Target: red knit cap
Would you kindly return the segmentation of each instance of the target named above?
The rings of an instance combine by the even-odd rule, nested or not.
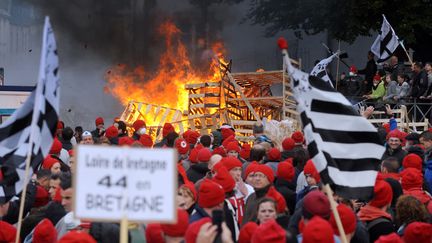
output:
[[[423,176],[420,170],[413,168],[407,168],[409,169],[404,169],[401,173],[401,185],[403,189],[403,190],[407,190],[415,188],[421,189],[423,184]]]
[[[276,210],[278,214],[282,214],[282,213],[286,212],[287,206],[286,207],[286,202],[283,196],[276,190],[274,186],[271,186],[268,191],[266,195],[266,197],[268,197],[274,199],[276,203]]]
[[[211,208],[216,206],[223,202],[224,202],[225,197],[225,193],[223,187],[209,179],[204,179],[201,184],[199,189],[198,196],[198,205],[202,208]]]
[[[273,219],[259,225],[255,231],[255,233],[253,234],[251,242],[254,243],[264,243],[268,242],[275,243],[285,243],[286,241],[286,233],[284,229],[274,220]]]
[[[186,140],[182,138],[179,138],[175,140],[175,147],[177,150],[179,154],[183,155],[188,153],[190,145],[189,147],[189,145]]]
[[[113,138],[118,136],[118,131],[117,127],[113,126],[111,126],[107,128],[105,134],[105,136],[109,139]]]
[[[356,226],[356,218],[355,214],[352,209],[351,209],[347,206],[344,204],[339,204],[337,207],[338,212],[345,232],[345,234],[349,234],[355,232]],[[338,235],[340,235],[340,233],[337,226],[336,221],[334,217],[334,214],[332,213],[329,221],[333,228],[334,232]]]
[[[157,223],[151,223],[153,224],[148,224],[145,230],[145,235],[147,242],[158,243],[164,243],[165,241],[164,239],[161,225]]]
[[[404,232],[403,239],[406,242],[414,242],[418,243],[423,242],[432,242],[432,224],[425,223],[421,222],[411,222],[406,228]]]
[[[292,160],[291,158],[279,163],[278,162],[277,171],[277,178],[284,179],[282,180],[290,181],[294,178],[295,174],[295,170],[292,164]]]
[[[268,151],[267,156],[269,161],[280,161],[281,155],[281,151],[280,153],[279,149],[275,148],[272,148]]]
[[[83,243],[97,243],[95,239],[87,233],[86,233],[82,231],[78,231],[72,230],[74,231],[70,231],[64,235],[62,237],[58,242],[59,243],[78,243],[76,242]]]
[[[249,222],[242,226],[241,230],[240,228],[238,243],[250,243],[253,235],[258,227],[258,225],[254,222]]]
[[[56,190],[53,200],[54,201],[60,203],[62,202],[61,189],[61,187],[57,187]]]
[[[231,136],[235,136],[235,132],[231,129],[229,128],[222,128],[221,130],[222,140],[224,140]]]
[[[289,138],[285,138],[282,143],[283,150],[286,151],[290,151],[295,147],[295,143],[297,143],[293,140],[295,139]]]
[[[169,133],[174,132],[175,132],[175,130],[172,124],[170,123],[165,123],[163,127],[162,132],[163,137],[166,137]]]
[[[421,157],[416,154],[412,153],[411,153],[407,155],[403,158],[402,164],[405,169],[410,168],[414,168],[419,170],[420,172],[422,169],[422,165],[423,161]]]
[[[373,80],[376,81],[380,81],[381,80],[381,76],[377,74],[375,76],[374,74]]]
[[[251,145],[247,143],[244,143],[241,150],[239,154],[241,158],[245,159],[245,160],[249,159],[251,150]]]
[[[57,242],[57,232],[55,228],[50,220],[45,218],[35,227],[33,235],[33,243],[53,243]]]
[[[315,216],[306,224],[303,230],[303,239],[302,243],[333,243],[334,241],[334,233],[332,228],[329,222],[325,220],[320,217]]]
[[[120,137],[118,140],[118,145],[121,146],[127,146],[125,145],[129,146],[132,145],[135,141],[131,138],[127,136],[123,136],[125,137]]]
[[[201,219],[197,221],[196,221],[189,225],[185,234],[185,242],[190,243],[196,243],[196,240],[201,227],[203,225],[206,223],[212,222],[211,218],[209,217],[205,217]]]
[[[398,138],[401,142],[403,139],[403,135],[400,131],[396,129],[397,130],[393,130],[388,133],[386,137],[387,141],[390,138]]]
[[[320,182],[320,177],[319,173],[316,168],[312,160],[308,160],[304,167],[304,171],[303,169],[305,175],[309,175],[313,177],[316,181],[317,183]]]
[[[62,143],[56,138],[54,138],[53,143],[52,145],[49,153],[52,154],[59,154],[61,151],[62,147]]]
[[[239,153],[240,151],[240,146],[239,146],[237,141],[232,141],[234,142],[229,142],[225,148],[227,152],[231,151],[235,151]]]
[[[196,131],[188,130],[189,132],[185,137],[185,135],[183,136],[188,143],[191,144],[196,144],[199,137],[200,137],[200,133]]]
[[[270,183],[273,183],[274,179],[274,173],[272,169],[268,166],[263,164],[258,164],[254,169],[255,173],[260,172],[264,174],[267,178]]]
[[[177,222],[174,224],[162,224],[161,227],[164,234],[168,236],[175,237],[183,237],[185,234],[189,224],[189,215],[185,210],[178,208],[177,211]]]
[[[196,147],[192,149],[189,154],[189,161],[192,163],[198,163],[198,153],[200,149],[201,148]]]
[[[205,162],[205,163],[209,161],[212,155],[210,150],[207,148],[203,148],[198,151],[197,158],[198,162]]]
[[[97,126],[105,123],[104,122],[104,121],[102,117],[97,117],[95,120],[95,125]]]
[[[0,242],[15,242],[16,234],[16,228],[10,224],[4,221],[0,221]]]
[[[218,154],[222,156],[222,157],[226,157],[226,152],[224,148],[220,146],[220,147],[215,148],[212,153],[213,155]]]
[[[296,142],[294,143],[300,144],[304,142],[304,137],[302,132],[301,131],[298,131],[294,132],[291,136],[291,138]]]
[[[42,164],[42,168],[45,169],[50,170],[52,166],[56,163],[58,163],[60,162],[56,159],[52,157],[50,156],[52,155],[48,155],[45,159]]]
[[[384,235],[380,236],[375,242],[376,243],[403,243],[402,239],[396,234],[398,233],[390,233],[392,234]],[[410,242],[411,241],[406,241],[406,243]]]
[[[250,173],[255,173],[256,166],[259,165],[256,161],[254,161],[248,165],[245,170],[244,177],[244,179],[246,179]]]
[[[69,156],[72,157],[75,155],[74,150],[72,149],[68,151]]]
[[[137,120],[133,123],[133,127],[135,131],[138,131],[140,128],[145,127],[146,127],[146,125],[144,121],[142,120]]]
[[[47,190],[41,186],[37,185],[37,187],[35,199],[33,205],[33,207],[39,207],[44,206],[47,204],[48,204],[50,197],[49,199],[49,194]]]
[[[330,202],[329,201],[326,195],[318,190],[313,190],[306,195],[303,200],[303,215],[307,214],[313,216],[319,216],[325,219],[329,219],[331,212]]]
[[[389,123],[385,123],[381,126],[386,130],[386,133],[389,133],[390,131],[390,124]]]
[[[393,195],[393,193],[391,187],[386,181],[382,180],[377,180],[374,187],[374,195],[373,199],[369,202],[370,205],[375,207],[380,208],[391,203]]]
[[[232,157],[226,157],[221,159],[220,163],[229,171],[234,168],[238,167],[242,167],[242,164],[239,159],[236,158],[231,156]]]
[[[151,136],[147,134],[143,134],[141,135],[139,140],[141,144],[145,147],[151,148],[153,145],[153,141]]]
[[[232,192],[236,184],[235,181],[224,166],[220,166],[216,171],[216,175],[212,178],[213,181],[217,183],[223,187],[225,193]]]
[[[238,142],[235,138],[235,136],[229,136],[229,137],[224,140],[223,139],[222,146],[227,150],[225,151],[229,151],[227,149],[229,143],[234,142],[236,142],[238,146]]]

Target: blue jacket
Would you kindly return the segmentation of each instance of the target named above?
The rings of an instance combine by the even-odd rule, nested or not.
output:
[[[425,170],[424,179],[429,189],[432,189],[432,159],[430,156],[426,162],[426,165]]]

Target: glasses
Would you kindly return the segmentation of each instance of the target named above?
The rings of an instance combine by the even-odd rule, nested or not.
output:
[[[260,173],[261,174],[256,174],[256,173],[251,176],[254,178],[258,178],[263,179],[261,178],[266,178],[266,176],[265,175]]]

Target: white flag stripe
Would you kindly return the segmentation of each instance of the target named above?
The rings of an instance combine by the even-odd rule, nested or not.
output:
[[[335,183],[342,186],[353,187],[365,187],[376,184],[375,183],[375,182],[377,175],[377,171],[353,171],[355,172],[349,171],[341,171],[336,168],[329,166],[328,169],[330,177],[332,178]]]
[[[333,90],[325,81],[318,77],[311,77],[307,74],[293,67],[289,61],[288,52],[284,50],[284,65],[290,77],[292,89],[297,102],[297,108],[303,123],[305,137],[309,152],[316,167],[321,174],[324,183],[334,183],[336,193],[345,198],[358,199],[367,199],[371,197],[381,159],[385,149],[380,143],[379,137],[373,125],[363,118],[352,108],[352,104],[342,95]],[[322,65],[318,68],[323,69]]]
[[[377,62],[383,62],[389,58],[399,45],[399,39],[395,32],[388,21],[387,20],[383,14],[383,21],[380,33],[378,36],[375,40],[371,47],[371,50],[378,58]]]
[[[321,72],[324,72],[322,79],[328,83],[333,87],[333,85],[329,77],[326,69],[328,65],[338,54],[339,53],[336,53],[331,56],[322,60],[316,65],[315,66],[311,72],[310,75],[314,76],[318,76]]]
[[[313,122],[315,128],[335,130],[343,131],[372,132],[376,131],[376,128],[373,127],[373,125],[369,126],[365,126],[364,123],[363,117],[356,117],[344,115],[332,114],[326,114],[326,119],[322,119],[322,113],[318,112],[306,111],[307,115]]]

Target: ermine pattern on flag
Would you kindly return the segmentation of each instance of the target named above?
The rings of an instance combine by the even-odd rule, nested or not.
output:
[[[59,66],[56,43],[53,32],[48,17],[45,20],[40,67],[39,71],[38,82],[35,89],[23,105],[13,113],[11,117],[4,123],[0,125],[0,165],[2,177],[0,179],[0,203],[4,203],[8,201],[20,192],[27,183],[24,179],[26,159],[29,152],[31,149],[30,175],[49,153],[55,134],[59,111],[59,75],[58,70]]]
[[[322,79],[323,80],[333,87],[333,85],[329,76],[326,69],[328,65],[338,54],[339,53],[336,53],[331,56],[320,61],[313,69],[310,74],[311,76],[315,76]]]
[[[378,58],[377,62],[380,63],[385,61],[391,57],[391,56],[399,45],[399,39],[395,32],[383,14],[383,21],[380,33],[374,42],[371,47],[371,50]]]
[[[376,128],[357,112],[353,108],[351,103],[341,94],[333,89],[328,83],[317,77],[311,76],[292,66],[289,60],[288,53],[284,51],[284,65],[290,77],[294,96],[298,104],[297,109],[300,115],[310,156],[321,176],[323,182],[332,184],[337,194],[345,198],[360,199],[369,199],[372,195],[374,186],[381,158],[385,150],[381,144]]]

